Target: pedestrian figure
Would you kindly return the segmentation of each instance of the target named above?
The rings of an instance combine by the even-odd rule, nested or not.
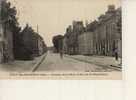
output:
[[[7,51],[4,51],[3,54],[4,59],[3,57],[4,60],[4,63],[7,63],[8,61],[8,55]]]
[[[63,59],[63,50],[60,50],[60,58]]]
[[[105,55],[105,48],[103,46],[102,51],[103,55]]]
[[[114,51],[115,55],[115,60],[119,61],[118,60],[118,49],[116,47]]]

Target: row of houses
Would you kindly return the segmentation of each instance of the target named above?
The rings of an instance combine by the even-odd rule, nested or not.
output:
[[[121,26],[122,28],[121,21],[121,8],[117,8],[117,10],[114,5],[110,5],[109,4],[108,9],[105,13],[105,14],[100,15],[97,20],[94,20],[94,21],[90,23],[86,23],[86,25],[85,27],[82,21],[73,21],[73,24],[68,26],[68,27],[64,36],[63,43],[63,49],[64,53],[69,54],[75,54],[92,55],[98,55],[113,56],[114,54],[115,49],[117,49],[120,57],[122,56],[121,47],[122,49],[122,37]]]

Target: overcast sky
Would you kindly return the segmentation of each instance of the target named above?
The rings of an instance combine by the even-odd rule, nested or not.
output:
[[[73,20],[83,20],[85,23],[85,20],[92,21],[97,18],[100,14],[102,14],[107,10],[107,6],[111,4],[117,5],[115,6],[118,7],[120,6],[120,0],[8,0],[11,1],[12,5],[16,6],[18,13],[19,21],[21,26],[25,26],[26,23],[29,23],[35,30],[36,32],[36,27],[38,24],[39,28],[39,32],[44,39],[47,45],[50,46],[52,45],[52,37],[55,35],[60,34],[64,34],[67,26],[71,24]]]

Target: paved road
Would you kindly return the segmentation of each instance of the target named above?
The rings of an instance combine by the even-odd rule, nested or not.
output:
[[[71,58],[65,57],[62,58],[64,59],[61,59],[59,54],[49,53],[48,53],[46,57],[42,63],[38,67],[36,71],[48,71],[52,72],[59,71],[73,71],[77,72],[78,71],[83,72],[96,71],[100,72],[101,71],[114,71],[113,69],[107,68],[103,68],[103,67],[92,64],[87,63],[78,61],[79,60],[75,60]]]

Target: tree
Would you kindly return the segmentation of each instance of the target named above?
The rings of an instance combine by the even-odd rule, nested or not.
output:
[[[58,51],[62,50],[63,44],[63,36],[61,35],[57,35],[53,37],[52,41],[57,52],[60,52]]]
[[[20,39],[20,35],[21,27],[19,27],[19,25],[17,17],[16,18],[17,11],[15,7],[11,7],[11,6],[10,2],[8,2],[5,0],[3,0],[1,4],[1,15],[2,25],[4,29],[4,33],[6,34],[6,30],[10,30],[12,32],[13,36],[13,53],[16,60],[16,56],[17,56],[19,52],[18,51],[19,48],[21,43],[19,42],[21,42]]]
[[[35,46],[34,42],[35,38],[34,39],[35,34],[36,34],[32,28],[32,27],[27,24],[26,25],[22,31],[21,30],[20,39],[21,43],[20,50],[19,49],[20,53],[19,58],[23,60],[29,60],[33,59],[33,54],[34,44]]]
[[[17,59],[23,59],[24,61],[24,57],[27,61],[27,59],[32,58],[33,52],[33,50],[34,46],[38,43],[34,43],[35,40],[36,41],[36,37],[38,33],[35,32],[32,27],[31,27],[27,24],[25,28],[21,31],[21,27],[19,25],[18,18],[16,17],[17,13],[16,7],[11,7],[11,6],[10,2],[7,2],[7,0],[3,0],[1,4],[1,14],[2,26],[4,30],[4,36],[5,35],[4,37],[9,38],[5,34],[8,34],[8,35],[13,34],[12,37],[13,35],[13,54],[16,60]],[[7,33],[7,31],[5,30],[7,30],[11,32]],[[47,49],[46,47],[43,49]],[[46,46],[45,43],[44,46]]]
[[[2,4],[1,10],[1,14],[2,24],[7,25],[8,23],[8,25],[11,30],[15,29],[15,26],[16,28],[19,24],[17,20],[16,13],[17,15],[17,11],[15,7],[11,7],[11,6],[10,2],[6,2],[5,0],[3,2],[2,0],[1,6]]]

